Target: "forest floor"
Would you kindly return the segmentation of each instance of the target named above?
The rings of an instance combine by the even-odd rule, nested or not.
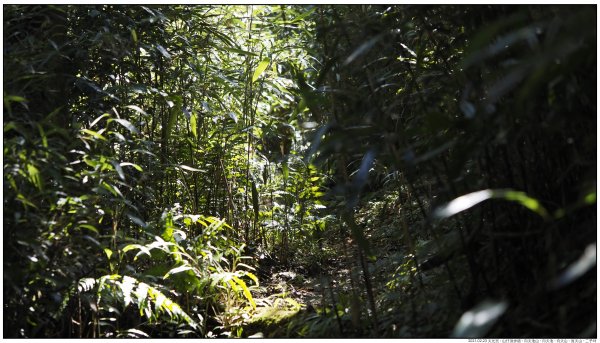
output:
[[[417,207],[410,203],[401,204],[395,192],[375,193],[366,200],[356,215],[357,224],[365,228],[365,234],[375,258],[364,260],[373,291],[375,304],[372,304],[366,291],[364,273],[359,257],[356,243],[350,238],[324,240],[318,266],[302,263],[282,264],[275,258],[265,257],[256,269],[262,285],[255,297],[257,308],[244,327],[243,336],[264,337],[377,337],[393,335],[398,336],[419,336],[420,332],[443,336],[448,335],[448,321],[454,321],[460,313],[460,305],[450,307],[456,309],[455,314],[440,310],[440,305],[452,303],[457,298],[452,296],[449,282],[440,282],[448,277],[440,268],[426,272],[418,281],[411,270],[411,254],[406,245],[402,230],[402,221],[411,223],[411,218],[418,218]],[[416,294],[411,286],[415,281],[424,284],[427,291]],[[373,316],[373,305],[379,317]]]

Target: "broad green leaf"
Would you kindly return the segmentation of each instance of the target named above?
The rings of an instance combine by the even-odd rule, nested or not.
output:
[[[252,82],[255,82],[266,69],[268,66],[270,62],[271,61],[267,58],[265,58],[259,63],[253,75]]]

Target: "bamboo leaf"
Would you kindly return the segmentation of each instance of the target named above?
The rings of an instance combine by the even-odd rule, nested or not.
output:
[[[199,172],[206,172],[206,170],[199,169],[195,168],[185,165],[178,165],[177,167],[181,169],[188,170],[186,171]]]
[[[108,121],[115,121],[120,124],[126,128],[131,132],[139,135],[140,133],[136,127],[130,122],[124,119],[112,119]]]
[[[114,167],[118,174],[121,179],[121,180],[125,181],[125,175],[121,166],[119,162],[112,160],[111,163]]]
[[[169,53],[164,47],[159,44],[156,45],[158,51],[166,58],[169,59],[171,59],[171,55]]]
[[[493,197],[493,190],[483,190],[476,192],[470,193],[459,197],[442,206],[437,208],[433,213],[434,217],[440,219],[449,217],[460,212],[468,209],[480,203]]]
[[[171,109],[168,124],[166,128],[166,137],[167,143],[169,139],[173,129],[174,128],[177,121],[178,113],[178,111],[174,109]]]
[[[242,292],[244,296],[249,302],[253,308],[254,309],[256,309],[256,304],[245,282],[241,279],[236,276],[233,276],[233,280],[242,288]]]
[[[146,116],[148,115],[144,110],[139,107],[135,105],[127,105],[126,107],[134,110]]]
[[[97,234],[99,234],[99,231],[93,225],[87,224],[80,224],[79,226],[80,228],[84,228],[89,230]]]
[[[192,113],[190,117],[190,122],[191,130],[193,135],[196,139],[198,138],[197,125],[197,115],[196,113]]]
[[[193,269],[191,266],[187,265],[184,265],[177,267],[170,270],[164,275],[163,279],[166,279],[171,275],[183,272],[189,270]]]
[[[131,166],[135,168],[137,170],[141,172],[144,170],[138,165],[133,163],[127,162],[123,162],[119,164],[122,167],[127,166]]]
[[[441,206],[434,210],[433,214],[434,218],[439,219],[446,218],[470,208],[486,200],[493,198],[516,202],[541,216],[543,219],[548,219],[549,215],[546,209],[535,199],[522,192],[515,191],[510,189],[502,190],[492,190],[488,189],[467,194],[459,197],[451,201],[445,205]]]
[[[259,63],[253,75],[252,82],[255,82],[267,68],[270,62],[271,61],[267,58],[265,58]]]
[[[95,131],[90,130],[86,129],[81,129],[82,132],[87,134],[95,138],[106,141],[108,140],[101,134]]]
[[[508,307],[507,303],[503,301],[498,302],[484,301],[471,310],[464,313],[457,324],[452,334],[452,337],[461,338],[469,338],[482,337],[486,335],[493,325],[500,317],[504,313]]]
[[[140,218],[129,213],[127,213],[127,215],[130,219],[131,221],[140,226],[143,228],[147,228],[147,226],[148,226],[146,222]]]

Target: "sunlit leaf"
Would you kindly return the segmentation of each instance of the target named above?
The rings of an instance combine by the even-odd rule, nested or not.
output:
[[[183,272],[189,270],[193,269],[191,266],[187,265],[183,265],[178,267],[177,267],[170,270],[165,274],[163,278],[165,279],[169,277],[171,275]]]
[[[345,66],[350,64],[351,63],[360,56],[364,54],[370,50],[376,43],[384,37],[384,34],[379,34],[376,36],[371,38],[359,46],[352,54],[347,57],[343,64]]]
[[[440,218],[446,218],[454,215],[460,212],[468,209],[480,203],[493,197],[493,190],[483,190],[476,192],[470,193],[459,197],[451,201],[445,205],[441,206],[434,210],[433,217]]]
[[[197,115],[196,113],[192,113],[190,117],[190,128],[192,133],[195,138],[198,138],[197,125]]]
[[[131,28],[133,29],[130,30],[132,39],[135,45],[138,41],[138,37],[136,32],[135,29]]]
[[[113,254],[113,251],[112,250],[108,248],[105,248],[103,249],[108,259],[110,260]]]
[[[244,296],[248,301],[255,310],[256,308],[256,304],[245,282],[241,279],[236,276],[232,276],[233,280],[242,288],[242,292]]]
[[[164,47],[159,44],[156,45],[156,46],[158,50],[165,58],[170,59],[171,59],[171,55],[169,53]]]
[[[147,226],[148,226],[146,222],[140,218],[129,213],[127,213],[127,215],[130,219],[133,222],[138,225],[142,227],[143,228],[147,228]]]
[[[126,105],[128,106],[124,106],[126,107],[134,110],[146,116],[148,115],[144,110],[139,107],[135,105]]]
[[[27,164],[27,171],[29,179],[38,189],[38,190],[42,190],[43,188],[42,180],[40,174],[39,169],[33,165],[31,164]]]
[[[195,168],[185,165],[178,165],[177,167],[188,171],[197,172],[206,172],[206,170],[199,169]]]
[[[535,199],[530,197],[525,193],[512,190],[492,190],[488,189],[467,194],[459,197],[442,206],[435,209],[433,213],[434,217],[439,219],[449,217],[468,209],[488,199],[499,199],[516,202],[538,214],[545,219],[549,218],[547,210]]]
[[[459,338],[471,338],[484,337],[508,307],[507,303],[503,301],[484,301],[471,310],[464,313],[456,325],[452,334],[452,337]]]
[[[556,278],[550,282],[550,288],[554,290],[561,288],[571,283],[579,278],[596,265],[597,262],[596,243],[594,243],[587,246],[584,252],[580,258],[576,261],[570,265]]]
[[[130,122],[124,119],[118,119],[114,118],[116,119],[110,119],[120,124],[126,128],[131,132],[136,134],[140,134],[140,133],[136,127]]]
[[[121,180],[125,181],[125,175],[122,168],[120,163],[117,161],[112,160],[111,163],[114,167],[117,172],[117,173],[121,179]]]
[[[109,113],[105,113],[103,114],[98,117],[91,123],[89,127],[91,128],[95,125],[102,119],[106,117],[110,117],[110,115]]]
[[[119,165],[123,167],[126,166],[131,166],[135,168],[137,170],[141,172],[143,171],[142,167],[136,164],[128,162],[123,162]]]
[[[270,62],[270,59],[266,58],[259,63],[254,73],[252,78],[252,82],[255,82],[267,68]]]
[[[106,141],[108,140],[101,134],[95,131],[90,130],[86,129],[81,129],[82,132],[87,134],[95,138],[100,139]]]
[[[228,116],[236,123],[238,122],[238,119],[236,115],[234,115],[236,114],[232,112],[228,112]]]
[[[89,230],[97,234],[99,233],[99,232],[96,227],[90,224],[80,224],[78,225],[80,228],[84,228]]]

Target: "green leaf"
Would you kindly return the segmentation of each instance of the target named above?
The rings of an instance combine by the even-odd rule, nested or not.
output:
[[[257,276],[250,272],[245,272],[245,275],[249,277],[254,281],[256,286],[259,286],[259,280]]]
[[[125,181],[125,175],[123,171],[119,162],[117,161],[112,160],[111,163],[114,167],[118,174],[121,179],[121,180]]]
[[[27,164],[27,169],[29,180],[35,185],[38,190],[42,190],[43,188],[43,184],[41,179],[39,170],[35,166],[31,164]]]
[[[172,107],[167,127],[166,128],[166,140],[168,141],[171,135],[173,128],[174,128],[177,121],[178,114],[178,110]],[[166,143],[167,142],[163,143],[166,144]]]
[[[232,47],[222,47],[223,50],[233,52],[244,55],[253,56],[257,56],[257,54],[252,52],[247,51],[240,49]]]
[[[138,39],[136,31],[133,28],[129,31],[131,31],[131,36],[134,43],[134,44],[138,42]]]
[[[82,224],[78,225],[80,228],[84,228],[89,230],[97,234],[99,234],[99,231],[93,225],[87,224]]]
[[[190,118],[190,122],[191,130],[193,135],[196,139],[198,138],[197,127],[197,115],[196,113],[192,113]]]
[[[164,47],[159,44],[156,45],[156,46],[158,50],[165,58],[170,59],[171,59],[171,55],[169,53]]]
[[[110,117],[110,115],[109,113],[105,113],[103,114],[98,117],[91,123],[89,127],[91,128],[96,124],[102,119],[106,117]]]
[[[94,137],[95,138],[100,139],[106,141],[108,140],[101,134],[95,131],[90,130],[86,129],[81,129],[82,132]]]
[[[206,172],[206,170],[203,170],[195,168],[185,165],[178,165],[177,167],[181,169],[182,169],[194,172]]]
[[[108,259],[110,260],[112,255],[113,255],[113,251],[112,250],[108,248],[105,248],[103,249]]]
[[[189,270],[193,269],[191,266],[187,265],[184,265],[177,267],[170,270],[164,275],[163,279],[166,279],[171,275],[183,272]]]
[[[476,192],[470,193],[459,197],[440,207],[436,208],[433,214],[435,218],[441,219],[442,218],[446,218],[465,210],[466,210],[480,203],[493,197],[493,190],[483,190]]]
[[[241,279],[236,276],[233,276],[233,280],[242,288],[242,292],[244,296],[249,302],[253,308],[254,309],[256,309],[256,304],[245,282]],[[232,287],[233,289],[233,284]]]
[[[134,110],[146,116],[148,115],[144,110],[139,107],[135,105],[126,105],[128,106],[124,106],[126,107]]]
[[[137,170],[141,172],[144,170],[138,165],[133,163],[127,162],[123,162],[119,164],[122,167],[127,166],[131,166],[135,168]]]
[[[126,128],[131,132],[139,135],[140,133],[136,127],[130,122],[124,119],[112,119],[108,121],[115,121],[120,124]]]
[[[526,193],[512,190],[499,190],[494,192],[494,198],[502,198],[506,200],[513,201],[518,203],[536,213],[546,219],[550,217],[546,209],[540,204],[538,200],[528,196]]]
[[[538,214],[545,219],[549,219],[549,215],[546,209],[535,199],[528,196],[527,194],[509,189],[503,190],[492,190],[488,189],[467,194],[459,197],[442,206],[435,209],[433,213],[434,218],[440,219],[449,217],[453,215],[468,209],[486,200],[493,198],[516,202],[525,207]]]
[[[266,69],[268,66],[270,62],[271,61],[267,58],[265,58],[259,63],[253,75],[252,82],[255,82]]]
[[[130,219],[131,221],[140,226],[143,228],[147,228],[147,226],[148,226],[146,222],[140,218],[129,213],[127,213],[127,215]]]
[[[471,310],[464,313],[457,324],[452,334],[452,337],[461,338],[469,338],[484,337],[508,307],[507,303],[503,301],[496,302],[488,301],[484,301]]]

